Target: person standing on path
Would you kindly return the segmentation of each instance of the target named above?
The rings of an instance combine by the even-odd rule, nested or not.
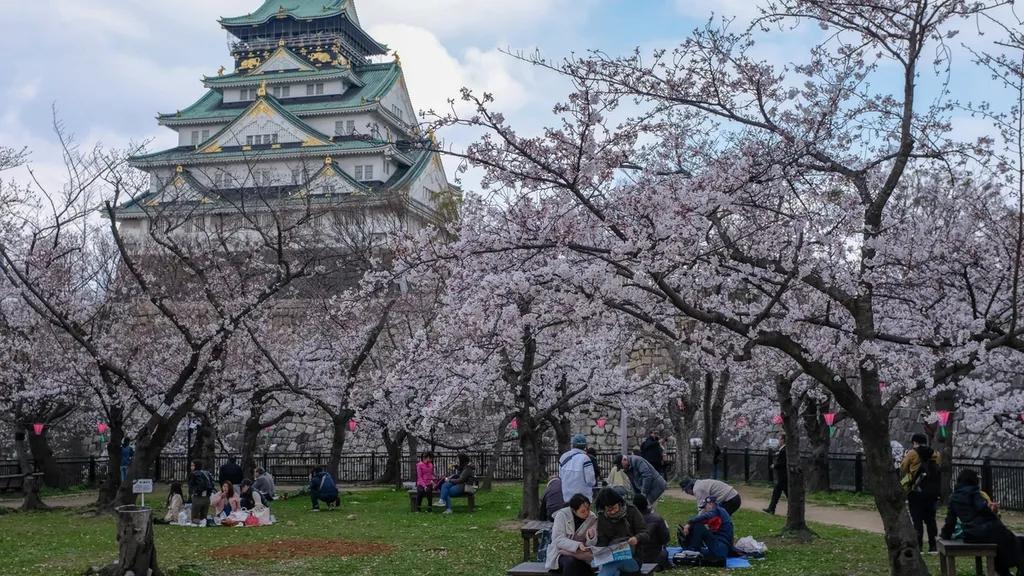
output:
[[[647,438],[641,443],[640,452],[640,456],[649,462],[659,474],[664,475],[664,466],[663,461],[664,453],[658,436],[655,430],[650,430]]]
[[[633,492],[644,495],[652,508],[664,492],[667,486],[666,481],[650,462],[640,456],[632,455],[623,455],[621,459],[622,468],[630,480],[633,487]]]
[[[718,505],[727,511],[731,516],[741,507],[742,501],[739,493],[732,486],[719,480],[709,479],[698,480],[688,479],[681,484],[683,491],[687,494],[695,497],[698,503],[703,501],[709,497],[713,497]]]
[[[781,496],[785,494],[788,500],[788,466],[786,444],[786,438],[784,434],[780,436],[780,446],[772,466],[774,472],[775,482],[770,502],[767,508],[763,509],[764,512],[773,515],[776,513],[776,508]]]
[[[127,471],[134,458],[134,449],[131,447],[129,438],[123,438],[121,449],[120,470],[120,477],[122,482],[127,478]]]
[[[582,494],[590,500],[594,497],[594,488],[597,484],[597,478],[592,458],[586,453],[587,439],[583,434],[577,434],[572,437],[570,450],[561,455],[559,459],[559,477],[561,481],[563,502],[567,502],[576,494]]]
[[[941,497],[941,455],[929,446],[927,436],[917,433],[912,436],[912,449],[906,452],[900,467],[901,475],[907,493],[908,507],[918,539],[919,549],[923,549],[923,535],[926,526],[928,537],[928,553],[937,552],[936,543],[937,531],[936,515],[938,503]]]

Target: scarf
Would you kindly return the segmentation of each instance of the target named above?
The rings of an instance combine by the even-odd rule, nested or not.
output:
[[[614,514],[610,513],[606,510],[602,511],[606,518],[613,521],[618,521],[622,519],[626,516],[627,510],[627,505],[624,504],[619,507],[619,511]]]

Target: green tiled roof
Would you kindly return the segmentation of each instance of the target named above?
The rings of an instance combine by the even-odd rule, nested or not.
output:
[[[219,76],[204,77],[204,84],[209,87],[244,86],[242,85],[257,84],[265,80],[270,84],[281,83],[298,80],[315,80],[319,81],[343,78],[349,80],[358,87],[366,84],[361,79],[349,69],[345,68],[305,71],[299,70],[293,71],[271,72],[259,74],[236,73]]]
[[[363,82],[363,86],[350,88],[338,98],[318,99],[305,102],[300,99],[294,99],[281,105],[293,114],[311,113],[356,107],[382,97],[392,88],[401,76],[401,68],[394,62],[361,66],[353,69],[357,77]],[[162,122],[189,121],[204,121],[217,122],[234,119],[245,110],[248,106],[224,106],[222,94],[216,90],[211,90],[192,105],[175,114],[162,114],[158,117]],[[276,75],[264,75],[269,78]]]
[[[262,6],[252,13],[243,16],[222,18],[219,20],[223,26],[246,26],[259,25],[279,16],[290,16],[299,20],[309,20],[345,14],[355,22],[359,22],[353,13],[349,12],[350,0],[265,0]]]
[[[225,148],[221,152],[205,154],[197,152],[194,146],[185,146],[145,155],[131,157],[131,164],[136,167],[151,166],[169,166],[194,164],[198,161],[206,160],[217,161],[259,160],[299,155],[312,156],[325,156],[364,152],[382,151],[392,145],[386,142],[353,139],[334,142],[324,146],[283,145],[279,148],[259,148],[245,151],[240,148]]]

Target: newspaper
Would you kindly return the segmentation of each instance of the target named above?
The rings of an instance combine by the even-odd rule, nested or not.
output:
[[[632,559],[632,551],[628,541],[623,540],[606,547],[592,547],[594,558],[592,565],[598,567],[616,561]]]

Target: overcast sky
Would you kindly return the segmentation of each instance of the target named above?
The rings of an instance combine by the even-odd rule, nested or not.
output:
[[[199,78],[215,74],[220,65],[231,67],[226,34],[217,23],[217,17],[245,14],[260,6],[259,0],[0,0],[5,28],[0,44],[6,57],[0,60],[0,144],[30,147],[34,162],[43,173],[54,174],[50,107],[56,106],[61,121],[83,142],[125,147],[130,141],[150,141],[151,150],[174,146],[173,132],[156,125],[155,114],[185,108],[205,92]],[[494,93],[501,107],[520,125],[532,128],[546,123],[551,104],[565,92],[550,75],[522,64],[500,52],[505,49],[540,52],[554,58],[596,47],[615,55],[636,48],[670,47],[713,13],[738,15],[737,28],[754,13],[752,0],[357,0],[363,26],[377,39],[400,52],[416,108],[442,107],[464,85]],[[779,64],[805,53],[817,31],[801,29],[773,36],[757,50],[765,58]],[[992,93],[986,77],[970,71],[961,53],[954,67],[955,96],[963,100],[980,99]],[[966,117],[959,122],[965,130],[978,130]]]

